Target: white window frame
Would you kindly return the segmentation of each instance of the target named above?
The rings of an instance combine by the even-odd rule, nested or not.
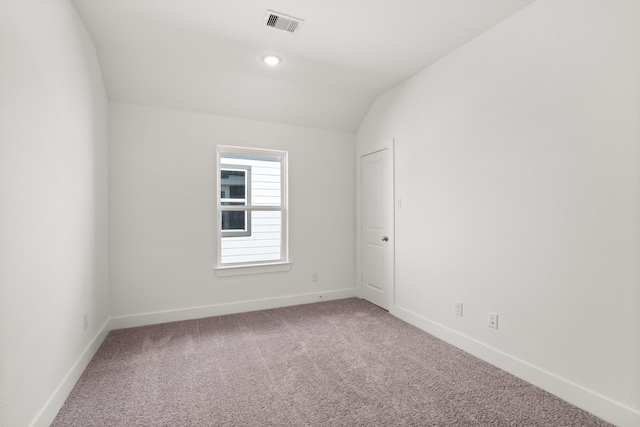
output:
[[[232,146],[217,145],[216,174],[216,224],[217,260],[215,268],[216,275],[220,277],[248,274],[288,271],[291,267],[288,248],[288,153],[285,151]],[[225,236],[222,230],[222,211],[277,211],[281,213],[281,228],[280,251],[281,256],[280,260],[242,263],[222,263],[221,259],[222,251],[222,240]],[[276,157],[280,159],[281,169],[281,201],[280,206],[253,206],[249,204],[242,206],[221,206],[221,170],[230,167],[224,163],[223,155],[236,155],[254,157]]]

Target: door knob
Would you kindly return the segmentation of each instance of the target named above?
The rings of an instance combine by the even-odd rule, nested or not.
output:
[[[380,239],[384,242],[385,242],[389,241],[389,237],[388,236],[384,236]]]

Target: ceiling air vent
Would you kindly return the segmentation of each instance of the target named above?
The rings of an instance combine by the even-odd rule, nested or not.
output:
[[[287,32],[293,34],[295,34],[299,32],[304,21],[304,20],[269,10],[267,10],[263,22],[263,26]]]

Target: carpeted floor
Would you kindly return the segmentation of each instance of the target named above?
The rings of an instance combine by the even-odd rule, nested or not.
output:
[[[76,385],[51,426],[195,426],[603,426],[610,425],[565,402],[403,322],[377,307],[358,298],[112,331],[108,336]]]

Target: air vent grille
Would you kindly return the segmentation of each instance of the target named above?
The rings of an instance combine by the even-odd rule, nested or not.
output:
[[[304,21],[304,20],[283,14],[269,10],[267,10],[263,22],[263,26],[270,28],[287,32],[291,34],[295,34],[299,32]]]

